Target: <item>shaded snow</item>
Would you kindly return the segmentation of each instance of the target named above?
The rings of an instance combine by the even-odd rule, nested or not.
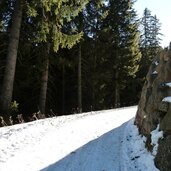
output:
[[[165,84],[168,86],[171,87],[171,82],[169,82]]]
[[[168,102],[171,103],[171,96],[167,96],[169,97],[165,97],[162,101],[164,102]]]
[[[159,72],[155,71],[151,74],[159,74],[157,73]]]
[[[150,152],[149,153],[145,147],[145,144],[146,138],[139,135],[137,127],[133,124],[134,119],[133,119],[129,121],[125,128],[125,132],[124,132],[122,148],[121,159],[123,159],[123,163],[121,171],[159,171],[154,165],[154,157]]]
[[[163,131],[159,131],[159,126],[160,128],[159,123],[157,127],[157,128],[151,132],[151,143],[153,146],[153,150],[152,154],[155,156],[157,154],[158,146],[158,142],[160,138],[163,138]]]
[[[158,61],[155,61],[155,64],[156,66],[160,64],[159,63]]]
[[[56,117],[8,127],[0,128],[0,170],[5,171],[36,171],[40,170],[45,171],[135,171],[139,170],[144,171],[157,171],[153,161],[154,157],[145,149],[144,140],[145,139],[138,134],[138,130],[133,123],[137,107],[132,107],[128,108],[124,108],[116,110],[101,111],[67,116]]]

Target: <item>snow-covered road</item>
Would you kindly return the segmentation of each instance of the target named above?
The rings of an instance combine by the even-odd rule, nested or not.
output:
[[[42,170],[45,171],[115,171],[113,170],[120,171],[121,169],[121,162],[120,157],[122,138],[122,134],[124,130],[125,126],[120,126],[122,127],[117,128],[114,130],[112,130],[107,133],[96,139],[91,141],[80,148],[72,152],[68,155],[59,161],[50,166],[45,169]]]
[[[145,171],[157,171],[154,165],[153,160],[154,157],[149,154],[144,147],[143,139],[138,134],[138,130],[133,124],[133,118],[135,115],[137,107],[132,107],[130,108],[125,108],[114,110],[102,111],[66,116],[51,118],[9,127],[0,128],[0,170],[5,171],[36,171],[40,170],[45,171]]]

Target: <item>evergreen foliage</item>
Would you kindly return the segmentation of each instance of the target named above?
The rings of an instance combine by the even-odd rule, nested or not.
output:
[[[113,106],[119,106],[121,102],[120,99],[120,92],[124,89],[126,84],[125,79],[130,76],[133,77],[137,71],[139,62],[141,55],[139,49],[139,39],[138,24],[136,20],[136,14],[133,8],[133,1],[123,1],[111,0],[106,7],[108,11],[108,14],[104,22],[103,29],[101,33],[101,41],[105,42],[105,48],[103,54],[105,57],[104,62],[108,69],[106,70],[108,77],[108,82],[106,85],[110,91],[110,95],[107,92],[106,98],[110,96],[110,103]]]
[[[160,32],[161,25],[159,21],[156,16],[157,15],[152,16],[151,12],[149,9],[145,8],[140,24],[141,30],[141,34],[140,45],[142,56],[140,66],[141,64],[141,67],[139,73],[139,77],[143,78],[146,74],[150,64],[152,61],[160,51],[161,50],[160,43],[162,34]]]
[[[147,8],[141,20],[138,19],[135,11],[133,8],[134,0],[64,0],[28,0],[22,1],[23,11],[22,22],[17,57],[16,73],[15,76],[12,101],[16,101],[18,113],[24,113],[24,120],[29,120],[29,116],[40,109],[40,93],[43,83],[48,82],[47,86],[46,105],[46,114],[54,114],[58,115],[74,113],[78,113],[78,59],[80,53],[81,55],[81,65],[79,65],[81,72],[81,98],[82,102],[81,106],[83,111],[98,110],[106,109],[137,104],[144,78],[151,60],[160,49],[160,23],[156,16],[152,16],[150,11]],[[0,88],[3,81],[6,55],[7,57],[7,52],[9,32],[12,25],[12,15],[15,10],[14,8],[15,0],[2,1],[0,12]],[[42,74],[46,69],[47,63],[48,59],[48,80],[42,80]],[[139,31],[139,24],[141,29]]]
[[[36,1],[36,2],[33,0],[27,4],[28,10],[28,14],[32,17],[39,17],[40,21],[37,22],[38,31],[37,33],[36,40],[39,42],[52,42],[54,51],[57,52],[59,49],[59,47],[64,48],[72,48],[74,44],[78,42],[82,36],[82,32],[73,34],[74,30],[69,34],[69,35],[64,32],[63,31],[63,26],[65,22],[70,22],[73,18],[77,16],[80,11],[81,11],[88,1],[89,0],[81,0],[77,1],[73,0],[70,1],[62,0],[47,1],[43,0]],[[41,18],[38,16],[42,16]]]

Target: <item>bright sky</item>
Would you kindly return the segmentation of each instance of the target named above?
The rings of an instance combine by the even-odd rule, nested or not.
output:
[[[145,8],[148,8],[150,10],[152,15],[156,15],[159,20],[159,21],[162,25],[161,26],[161,30],[160,32],[165,35],[162,37],[161,38],[163,39],[161,43],[162,46],[165,47],[169,46],[169,44],[171,40],[171,23],[170,19],[171,15],[171,0],[137,0],[134,7],[136,9],[137,13],[140,17],[142,17],[143,12]]]

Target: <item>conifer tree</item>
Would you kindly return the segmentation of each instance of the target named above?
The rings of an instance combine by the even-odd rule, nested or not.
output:
[[[14,10],[12,22],[12,25],[10,31],[10,35],[8,49],[6,61],[6,63],[4,75],[1,92],[1,96],[0,100],[1,106],[0,106],[3,113],[6,113],[10,106],[10,104],[12,100],[13,87],[15,71],[16,66],[17,54],[18,46],[19,42],[20,32],[22,17],[22,4],[21,0],[16,0]],[[4,114],[5,121],[8,123],[8,115],[6,114]]]
[[[28,37],[28,40],[34,40],[34,45],[38,47],[41,42],[50,43],[52,48],[56,53],[60,48],[71,48],[74,44],[78,42],[82,35],[82,33],[75,32],[73,27],[70,32],[65,32],[63,28],[64,24],[71,21],[83,8],[88,1],[79,0],[79,1],[72,0],[68,2],[69,1],[63,0],[54,1],[34,0],[28,1],[18,0],[12,1],[8,0],[9,4],[16,5],[10,9],[14,9],[14,13],[11,26],[9,43],[6,67],[4,75],[4,80],[2,85],[1,98],[1,102],[0,100],[1,105],[0,107],[4,114],[8,111],[10,104],[12,100],[13,90],[14,77],[15,73],[17,58],[18,47],[19,41],[21,24],[22,20],[22,8],[27,6],[27,17],[24,12],[25,19],[27,20],[27,24],[31,24],[38,27],[34,30],[33,30],[32,34],[28,33],[29,36],[35,36],[33,37]],[[10,20],[10,15],[6,14],[7,20]],[[4,115],[5,119],[9,117],[8,115]],[[47,65],[44,65],[47,72]],[[45,111],[44,107],[42,107],[42,111]],[[41,93],[45,96],[46,93]],[[26,7],[24,11],[26,13]],[[48,54],[46,58],[49,58]],[[42,99],[46,99],[43,96]],[[48,61],[49,59],[45,60]],[[44,87],[45,92],[46,91]],[[43,86],[46,87],[48,86]],[[46,105],[41,105],[44,106]]]
[[[152,36],[151,51],[151,55],[154,57],[158,54],[160,50],[160,46],[161,42],[162,38],[161,40],[162,34],[160,33],[161,27],[161,22],[160,24],[159,20],[155,14],[153,17],[152,15],[152,20],[151,22],[152,24],[151,28],[152,26],[151,38]]]
[[[145,8],[142,19],[141,20],[141,33],[142,31],[141,38],[141,46],[145,48],[146,50],[147,48],[147,46],[151,44],[151,38],[150,34],[151,30],[151,17],[152,19],[151,11],[149,9]]]
[[[42,19],[38,23],[39,31],[38,29],[37,40],[39,42],[46,42],[50,44],[55,52],[58,52],[59,48],[71,48],[75,44],[78,42],[82,35],[82,32],[78,33],[75,33],[73,26],[69,32],[64,29],[64,24],[65,24],[71,21],[74,17],[78,15],[88,1],[82,1],[84,0],[76,1],[72,0],[72,1],[61,0],[55,1],[45,1],[39,0],[39,2],[31,1],[32,2],[28,5],[29,7],[29,12],[31,16],[36,17],[41,14],[43,15]],[[45,111],[45,102],[47,89],[47,85],[42,85],[43,89],[41,90],[45,91],[41,93],[40,100],[39,104],[40,110],[43,114]],[[50,68],[46,64],[45,72],[43,72],[46,76],[41,77],[44,78],[48,79],[48,71],[46,68]],[[48,80],[42,82],[42,84],[47,84]],[[48,61],[49,59],[45,60]],[[46,57],[49,58],[49,56]]]
[[[139,49],[139,40],[138,23],[136,19],[136,14],[133,8],[134,1],[130,0],[129,1],[121,0],[110,0],[107,6],[108,11],[108,15],[104,23],[103,38],[107,44],[106,49],[108,53],[107,59],[109,76],[111,77],[111,81],[108,84],[109,88],[112,92],[110,96],[111,101],[110,103],[111,105],[113,100],[113,106],[117,107],[120,106],[120,92],[125,86],[125,81],[123,81],[129,77],[134,77],[138,69],[138,63],[141,57]]]
[[[84,12],[84,42],[82,43],[83,49],[82,57],[83,69],[83,99],[83,103],[86,109],[93,110],[103,109],[103,105],[99,103],[100,99],[103,98],[102,92],[99,87],[103,84],[102,77],[102,73],[100,63],[100,56],[101,52],[103,49],[103,44],[99,42],[99,35],[102,25],[104,19],[106,14],[103,2],[105,2],[102,0],[92,0],[87,4],[85,9]]]
[[[30,15],[34,17],[38,17],[38,15],[42,15],[43,16],[38,23],[38,28],[37,41],[44,42],[48,42],[52,43],[53,47],[53,49],[56,53],[59,49],[59,47],[64,48],[70,48],[77,42],[78,42],[82,35],[82,33],[76,33],[74,34],[74,28],[72,28],[73,30],[70,31],[70,34],[64,32],[63,27],[64,23],[66,22],[70,22],[74,17],[78,15],[78,14],[83,8],[88,1],[78,0],[80,1],[73,1],[75,0],[69,1],[69,2],[65,0],[51,1],[46,1],[40,0],[36,1],[32,0],[30,4],[28,5],[29,13]]]
[[[150,64],[154,58],[159,52],[161,48],[160,47],[161,38],[159,38],[163,35],[160,32],[161,25],[159,21],[156,16],[152,16],[151,11],[147,8],[145,8],[143,15],[143,16],[140,23],[141,33],[140,45],[142,56],[140,63],[140,66],[139,77],[144,78],[148,70]]]

